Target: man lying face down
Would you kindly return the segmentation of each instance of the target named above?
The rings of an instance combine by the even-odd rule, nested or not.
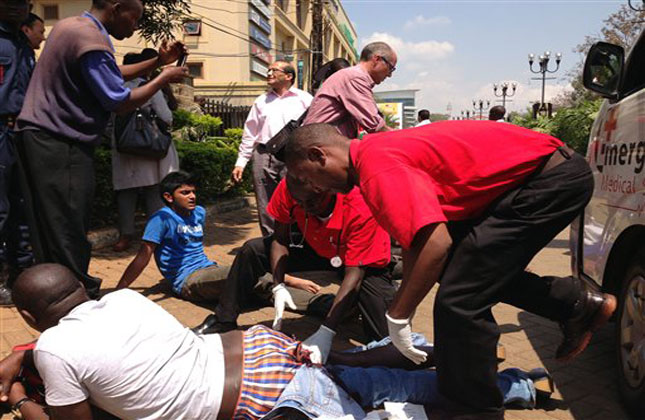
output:
[[[92,406],[123,419],[258,419],[275,409],[295,410],[303,418],[351,414],[359,418],[365,414],[359,405],[370,408],[386,400],[409,401],[422,404],[439,404],[436,393],[428,392],[434,381],[434,371],[427,370],[406,371],[416,366],[402,356],[390,345],[354,354],[331,353],[328,367],[311,366],[300,342],[262,326],[255,326],[246,331],[233,331],[223,334],[196,335],[159,306],[134,291],[126,289],[107,294],[99,301],[89,300],[84,288],[67,268],[54,264],[40,264],[24,272],[15,283],[13,298],[20,313],[27,322],[42,333],[33,350],[14,352],[0,363],[0,399],[4,402],[21,365],[34,365],[44,382],[49,415],[54,419],[93,419]],[[500,378],[500,384],[508,389],[524,389],[523,402],[530,404],[535,400],[534,383],[519,371]],[[331,401],[328,394],[308,392],[298,396],[294,382],[309,381],[306,386],[326,380],[335,389]],[[49,418],[33,402],[26,400],[19,407],[27,420]],[[327,368],[334,371],[335,383],[322,371]],[[326,398],[326,403],[316,403],[317,399]],[[363,368],[359,365],[381,367]]]

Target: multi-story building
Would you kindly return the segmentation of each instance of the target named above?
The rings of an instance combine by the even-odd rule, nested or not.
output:
[[[420,89],[407,89],[403,90],[381,91],[374,92],[374,98],[382,111],[396,111],[393,116],[399,121],[399,128],[404,128],[413,127],[416,123],[416,109],[416,93]]]
[[[190,0],[191,12],[183,21],[183,30],[178,30],[177,38],[183,40],[190,50],[188,63],[196,94],[219,99],[234,105],[248,105],[266,89],[266,72],[269,64],[278,58],[291,62],[297,70],[297,86],[306,90],[310,87],[312,54],[323,53],[323,62],[338,57],[344,57],[352,63],[357,63],[357,38],[356,33],[339,0],[324,0],[323,13],[323,52],[312,51],[310,40],[312,29],[312,10],[313,0],[238,0],[234,1]],[[89,8],[90,0],[35,0],[34,12],[44,18],[48,31],[58,19],[80,14]],[[155,47],[136,35],[130,39],[115,42],[117,58],[145,47]]]

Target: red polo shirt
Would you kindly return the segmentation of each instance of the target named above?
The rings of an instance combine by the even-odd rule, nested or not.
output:
[[[418,231],[429,224],[457,220],[464,220],[478,216],[501,194],[517,186],[540,165],[546,156],[554,152],[563,143],[554,137],[512,125],[486,121],[446,121],[410,129],[368,135],[361,141],[353,140],[350,147],[350,157],[359,176],[361,193],[379,224],[407,249]]]
[[[335,256],[340,256],[345,266],[357,266],[384,267],[390,262],[390,237],[377,223],[363,199],[357,187],[347,194],[337,194],[335,206],[331,218],[325,222],[312,215],[306,215],[304,211],[291,196],[283,179],[275,190],[267,207],[267,212],[277,221],[284,224],[296,222],[306,241],[316,253],[322,257],[331,259]]]

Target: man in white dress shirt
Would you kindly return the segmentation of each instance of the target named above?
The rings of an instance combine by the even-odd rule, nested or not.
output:
[[[426,125],[431,123],[430,118],[430,114],[429,110],[425,109],[423,109],[418,112],[417,125],[416,123],[415,127],[418,127]]]
[[[276,61],[270,66],[267,74],[268,92],[257,97],[246,121],[236,163],[232,173],[232,178],[236,183],[241,181],[244,169],[249,160],[253,159],[253,177],[260,227],[264,237],[273,233],[274,220],[265,212],[271,195],[286,172],[285,164],[269,154],[260,154],[257,150],[257,144],[264,144],[276,134],[291,120],[297,119],[307,110],[313,98],[309,93],[293,87],[295,80],[295,71],[292,65],[285,61]]]
[[[499,105],[491,108],[489,112],[489,120],[494,121],[501,122],[505,122],[504,116],[505,118],[506,111],[505,107]]]

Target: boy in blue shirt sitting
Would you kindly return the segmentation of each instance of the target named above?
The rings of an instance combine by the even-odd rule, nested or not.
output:
[[[194,179],[187,172],[179,171],[168,174],[160,183],[160,194],[166,206],[152,215],[146,226],[141,246],[136,256],[128,266],[117,285],[117,289],[126,288],[135,281],[148,264],[153,253],[157,266],[163,277],[171,282],[173,292],[181,298],[191,301],[212,301],[219,297],[221,287],[229,271],[229,267],[220,266],[205,255],[203,247],[203,230],[206,214],[204,207],[196,205],[196,192]]]

